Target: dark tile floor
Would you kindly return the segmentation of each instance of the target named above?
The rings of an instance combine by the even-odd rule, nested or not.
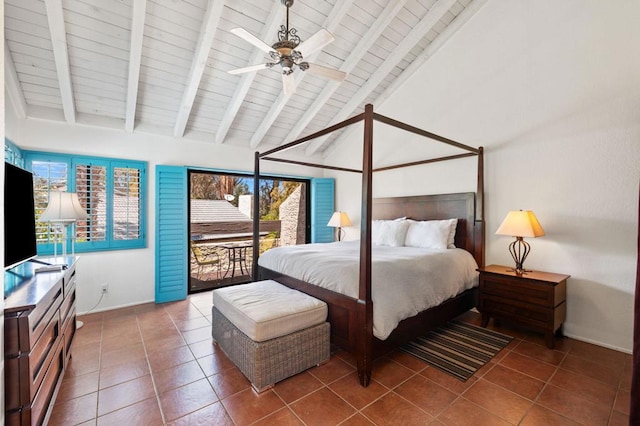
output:
[[[277,384],[272,389],[257,395],[242,374],[212,342],[210,335],[210,292],[190,296],[186,301],[162,305],[148,304],[84,316],[85,326],[78,331],[72,352],[73,357],[57,398],[49,425],[246,425],[250,424],[271,425],[485,425],[628,425],[631,355],[566,338],[558,342],[555,350],[546,349],[540,336],[508,328],[492,327],[515,337],[511,344],[467,382],[461,382],[410,356],[397,352],[376,361],[371,386],[360,388],[350,356],[340,351],[326,363]],[[479,321],[478,314],[468,313],[463,319],[475,323]]]

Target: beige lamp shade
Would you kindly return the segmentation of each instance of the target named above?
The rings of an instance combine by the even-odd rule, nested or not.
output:
[[[39,219],[42,222],[71,222],[82,219],[86,219],[88,215],[86,211],[81,205],[77,195],[77,193],[73,193],[57,191],[52,191],[49,196],[49,203],[46,209]]]
[[[519,210],[509,212],[496,232],[497,235],[505,235],[517,237],[537,237],[544,236],[545,233],[534,213],[530,210],[527,211]]]
[[[351,226],[352,224],[349,217],[348,217],[347,213],[338,211],[334,212],[327,225],[327,226],[332,227],[338,228],[337,233],[338,241],[341,241],[343,236],[344,230],[342,228],[347,226]]]
[[[327,226],[332,227],[337,227],[341,228],[342,227],[351,226],[352,224],[346,212],[336,211],[338,212],[334,212],[327,225]]]

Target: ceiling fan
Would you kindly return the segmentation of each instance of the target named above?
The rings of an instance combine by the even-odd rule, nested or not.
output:
[[[321,29],[305,41],[301,40],[295,28],[289,28],[289,9],[293,4],[295,0],[281,0],[282,4],[286,6],[286,25],[282,25],[278,33],[278,41],[270,46],[242,28],[233,28],[231,32],[269,54],[271,61],[265,63],[227,71],[231,74],[238,74],[258,71],[264,69],[270,69],[280,64],[284,94],[288,96],[295,93],[295,79],[293,73],[296,68],[309,73],[338,81],[343,81],[347,74],[339,70],[304,61],[304,57],[320,50],[334,40],[333,35],[325,29]]]

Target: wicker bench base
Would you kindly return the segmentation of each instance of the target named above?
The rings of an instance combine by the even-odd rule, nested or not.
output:
[[[263,390],[282,380],[328,360],[330,356],[330,324],[326,322],[287,335],[262,342],[256,342],[252,340],[241,331],[214,307],[212,307],[212,336],[227,355],[249,380],[258,392]]]

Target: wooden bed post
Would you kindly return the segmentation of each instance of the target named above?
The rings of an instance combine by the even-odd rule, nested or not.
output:
[[[484,174],[483,147],[478,147],[477,179],[476,203],[475,210],[474,237],[474,257],[475,257],[479,267],[485,267],[485,261],[484,245],[485,238],[484,215]]]
[[[373,305],[371,291],[371,231],[372,209],[372,161],[373,127],[373,105],[367,103],[365,107],[364,120],[364,140],[363,151],[361,219],[359,287],[358,311],[359,323],[363,329],[357,331],[357,367],[360,384],[365,387],[369,384],[371,376],[373,351]]]
[[[373,337],[373,307],[371,283],[372,228],[373,206],[372,176],[374,172],[464,158],[478,154],[478,173],[477,192],[474,199],[472,193],[417,197],[425,206],[426,211],[419,210],[417,220],[443,219],[442,215],[465,219],[463,232],[456,239],[456,244],[472,252],[479,266],[484,266],[484,186],[483,149],[472,147],[375,113],[372,105],[367,103],[363,113],[299,139],[262,153],[256,153],[254,197],[259,196],[260,159],[340,171],[362,173],[361,225],[358,292],[357,300],[289,276],[284,272],[258,267],[259,245],[259,203],[254,199],[254,249],[253,257],[254,279],[273,279],[324,301],[329,305],[329,315],[332,342],[345,348],[355,357],[360,384],[365,387],[370,383],[374,351],[385,350],[424,334],[428,330],[472,308],[476,303],[478,290],[470,289],[438,306],[431,308],[401,322],[388,339],[383,341]],[[360,122],[364,121],[363,156],[363,166],[361,170],[276,158],[271,155]],[[374,121],[384,124],[464,150],[465,153],[382,167],[374,169],[372,159]],[[376,206],[376,218],[385,219],[407,215],[404,210],[398,215],[396,200],[391,208]],[[416,215],[415,204],[409,214]]]
[[[252,205],[253,213],[253,239],[252,262],[252,279],[254,282],[258,280],[258,268],[259,246],[259,228],[260,224],[259,209],[259,200],[256,198],[259,197],[260,164],[260,154],[256,150],[254,161],[254,183],[253,206]]]

